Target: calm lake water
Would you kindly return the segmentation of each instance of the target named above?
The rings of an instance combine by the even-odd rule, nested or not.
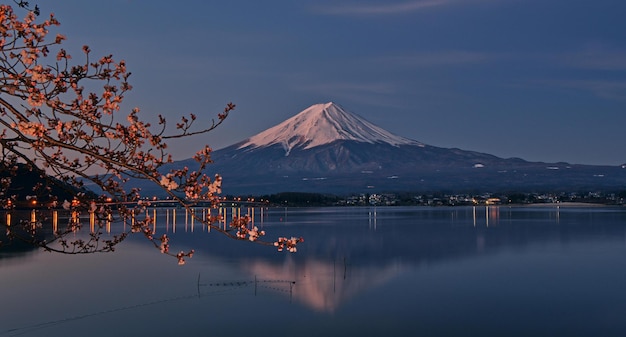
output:
[[[276,252],[274,248],[229,239],[190,221],[181,210],[157,209],[156,234],[167,233],[171,238],[172,251],[195,249],[196,253],[184,266],[177,265],[176,259],[163,255],[137,234],[121,244],[114,253],[69,256],[35,250],[19,250],[12,246],[0,248],[0,336],[415,336],[626,336],[626,209],[606,207],[585,208],[567,207],[481,207],[428,208],[424,207],[241,209],[242,214],[254,212],[254,223],[268,232],[268,239],[292,235],[306,237],[295,254]],[[111,225],[112,233],[123,224]]]

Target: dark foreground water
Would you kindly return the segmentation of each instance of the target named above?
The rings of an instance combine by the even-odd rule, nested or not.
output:
[[[269,239],[281,235],[303,235],[306,240],[295,254],[276,252],[274,248],[234,241],[191,222],[179,211],[174,222],[171,210],[157,210],[157,233],[168,232],[174,251],[195,248],[196,254],[183,266],[178,266],[175,259],[163,255],[138,235],[122,243],[115,253],[69,256],[10,247],[0,248],[0,336],[414,336],[626,336],[626,208],[523,207],[482,207],[442,208],[323,208],[254,210],[255,224],[268,232]],[[112,232],[122,224],[112,224]]]

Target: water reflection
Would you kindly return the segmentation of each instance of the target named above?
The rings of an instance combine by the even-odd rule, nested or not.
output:
[[[292,322],[307,326],[308,336],[323,332],[306,323],[307,318],[337,334],[339,322],[351,327],[346,332],[365,334],[375,331],[393,331],[397,335],[423,331],[425,335],[458,335],[459,331],[471,331],[484,336],[554,334],[541,329],[553,325],[557,332],[577,332],[583,326],[596,328],[599,335],[615,335],[625,325],[606,318],[609,313],[626,313],[626,297],[621,286],[626,273],[623,257],[626,252],[626,210],[619,208],[513,207],[490,206],[484,207],[424,208],[383,207],[359,208],[249,208],[195,209],[193,215],[182,209],[150,208],[138,215],[155,218],[152,229],[155,233],[171,235],[172,246],[197,252],[185,267],[180,267],[154,250],[140,236],[132,237],[113,254],[68,259],[30,251],[31,259],[18,258],[0,249],[0,268],[5,286],[0,295],[8,306],[17,307],[25,300],[7,289],[29,290],[44,307],[32,309],[35,313],[30,322],[18,312],[7,312],[0,320],[0,326],[27,326],[36,322],[56,322],[63,317],[80,317],[79,322],[106,317],[124,320],[115,314],[117,309],[154,316],[167,311],[174,321],[186,321],[205,330],[207,317],[223,317],[223,312],[251,312],[264,333],[257,331],[257,335],[272,335],[273,328]],[[254,225],[266,230],[270,239],[297,233],[307,238],[295,254],[277,253],[274,248],[229,239],[217,233],[211,233],[197,220],[217,215],[229,219],[234,215],[248,215]],[[63,225],[72,215],[59,210],[43,227],[50,229]],[[111,234],[127,229],[130,223],[113,219],[104,231]],[[20,219],[32,220],[29,212],[5,214],[1,217],[11,224]],[[209,326],[225,335],[250,332],[225,330],[214,319]],[[68,300],[68,294],[93,294],[81,288],[100,290],[102,294]],[[120,296],[112,289],[130,287],[140,294]],[[200,313],[194,321],[172,308]],[[79,215],[86,224],[92,221],[88,215]],[[36,282],[42,275],[47,275],[47,283]],[[223,229],[228,227],[227,220],[219,224]],[[99,229],[85,226],[85,232]],[[524,327],[520,327],[520,317],[524,317]],[[78,307],[89,308],[76,313]]]
[[[199,273],[197,286],[198,288],[198,297],[200,297],[246,287],[254,287],[254,297],[262,290],[267,290],[281,293],[288,294],[291,302],[293,291],[296,281],[279,279],[271,278],[273,279],[263,279],[255,276],[254,280],[231,280],[206,283],[201,283],[201,276]]]
[[[383,285],[391,279],[397,276],[405,269],[399,263],[381,267],[369,266],[360,267],[351,265],[345,258],[331,263],[318,259],[306,259],[298,265],[292,258],[281,264],[276,264],[266,260],[256,260],[245,263],[242,267],[250,274],[256,275],[271,280],[279,280],[289,278],[294,278],[293,298],[299,302],[316,311],[333,313],[345,302],[371,288]]]
[[[480,207],[472,206],[472,216],[474,228],[478,225],[483,225],[483,220],[485,226],[488,227],[491,225],[493,226],[498,224],[500,214],[499,214],[501,207],[499,206],[486,206]],[[482,209],[484,209],[484,217],[482,220],[478,213],[481,212]]]
[[[376,230],[377,226],[377,208],[374,208],[368,212],[368,220],[369,228],[375,230]]]

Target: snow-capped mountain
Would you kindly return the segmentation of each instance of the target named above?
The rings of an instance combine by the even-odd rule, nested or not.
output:
[[[265,147],[277,144],[281,145],[285,151],[285,156],[289,154],[294,147],[304,150],[332,143],[339,140],[352,141],[371,144],[380,143],[394,146],[409,145],[423,146],[423,144],[407,138],[395,135],[367,121],[359,116],[344,109],[335,103],[330,102],[323,104],[315,104],[283,122],[256,135],[239,144],[239,149]]]
[[[393,134],[373,124],[333,103],[312,105],[281,123],[240,142],[212,153],[213,164],[208,173],[220,173],[223,178],[223,191],[227,194],[261,194],[291,191],[331,193],[370,193],[386,191],[480,191],[510,190],[519,191],[585,188],[623,188],[626,184],[626,169],[610,166],[575,165],[564,163],[552,163],[530,162],[517,158],[500,158],[489,154],[452,148],[440,148]],[[193,159],[173,163],[173,165],[194,167]]]

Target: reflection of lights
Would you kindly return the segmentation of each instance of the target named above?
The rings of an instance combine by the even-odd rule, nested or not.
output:
[[[473,224],[475,228],[476,226],[476,208],[474,205],[473,210]]]
[[[192,234],[194,232],[195,216],[195,212],[193,209],[191,212],[191,230]]]
[[[559,223],[560,221],[560,206],[557,206],[556,209],[556,222]]]
[[[490,211],[489,216],[493,219],[495,224],[497,225],[499,218],[499,213],[500,207],[490,207]]]
[[[486,225],[488,228],[489,226],[489,206],[486,206],[485,209]]]
[[[176,231],[176,209],[173,209],[172,212],[172,230],[174,234]]]
[[[371,230],[372,226],[375,231],[377,228],[377,213],[375,208],[373,212],[371,211],[368,213],[369,217],[369,226]]]
[[[485,214],[484,212],[485,220],[485,224],[488,228],[490,225],[490,221],[497,225],[498,224],[500,207],[498,206],[485,206]],[[478,215],[476,206],[475,206],[473,207],[472,208],[472,214],[473,226],[476,227],[478,221],[479,215]]]
[[[156,233],[156,228],[157,216],[156,209],[157,208],[153,209],[153,214],[152,218],[153,222],[153,234]]]

